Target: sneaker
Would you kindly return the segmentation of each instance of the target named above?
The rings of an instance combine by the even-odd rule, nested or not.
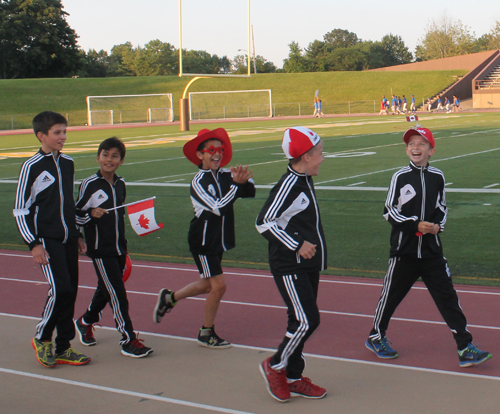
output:
[[[200,331],[197,339],[199,344],[205,347],[216,349],[230,348],[231,344],[218,336],[215,332],[214,327],[210,328],[205,328],[201,327]]]
[[[55,358],[57,364],[82,365],[89,363],[91,359],[85,355],[75,350],[70,347],[64,351],[60,353],[56,353]]]
[[[288,383],[287,384],[286,372],[283,370],[275,370],[271,368],[270,363],[271,357],[269,357],[260,364],[259,368],[262,375],[266,383],[267,389],[271,396],[278,401],[282,402],[286,402],[290,400],[291,394]]]
[[[76,332],[78,333],[80,341],[83,345],[88,346],[94,346],[97,342],[94,336],[93,332],[94,328],[93,324],[83,324],[83,317],[81,317],[74,321],[76,328]]]
[[[473,344],[469,343],[465,349],[458,351],[459,357],[459,367],[468,367],[480,364],[483,362],[492,358],[492,355],[488,352],[477,349]]]
[[[123,345],[122,346],[121,354],[125,356],[136,358],[141,358],[146,357],[153,352],[153,349],[146,346],[142,344],[143,340],[137,338]]]
[[[155,323],[160,323],[164,315],[172,310],[172,308],[178,303],[173,301],[172,300],[172,296],[173,292],[168,289],[162,289],[159,293],[156,308],[155,306],[153,318]]]
[[[37,361],[45,367],[53,368],[57,365],[56,360],[53,355],[52,350],[53,345],[51,341],[40,341],[33,337],[32,345],[36,352]]]
[[[324,397],[327,395],[327,391],[323,388],[313,384],[309,378],[301,376],[301,378],[288,384],[291,396],[294,397],[298,396],[311,399],[319,399]]]
[[[389,342],[385,336],[378,339],[368,338],[365,344],[366,347],[377,355],[377,357],[384,359],[392,359],[398,357],[398,353],[390,347],[390,340]]]

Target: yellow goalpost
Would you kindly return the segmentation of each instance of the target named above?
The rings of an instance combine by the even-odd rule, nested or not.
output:
[[[181,131],[189,131],[189,114],[190,112],[188,96],[188,90],[192,83],[199,79],[217,77],[232,77],[247,78],[251,77],[251,60],[250,56],[251,46],[251,32],[250,9],[250,0],[247,0],[248,25],[247,34],[248,41],[247,52],[247,75],[229,74],[204,74],[184,73],[182,63],[182,39],[183,35],[182,30],[182,0],[179,0],[179,70],[179,77],[193,77],[185,87],[182,98],[180,100],[180,119]]]

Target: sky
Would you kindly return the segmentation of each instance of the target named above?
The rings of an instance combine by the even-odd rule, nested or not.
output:
[[[256,55],[260,55],[280,68],[289,52],[289,44],[295,40],[303,49],[315,40],[323,40],[324,35],[334,29],[342,29],[354,33],[362,40],[380,41],[387,34],[399,35],[413,54],[430,21],[439,21],[445,14],[453,22],[460,21],[479,37],[489,32],[500,18],[500,8],[497,0],[456,0],[452,1],[434,0],[420,0],[416,2],[402,2],[367,0],[251,0],[250,11]],[[179,0],[62,0],[68,24],[79,35],[78,44],[84,50],[94,49],[110,51],[113,46],[130,41],[133,46],[143,46],[150,41],[157,39],[179,47]],[[204,50],[209,53],[233,59],[237,54],[245,54],[248,49],[248,0],[182,0],[182,48],[190,50]]]

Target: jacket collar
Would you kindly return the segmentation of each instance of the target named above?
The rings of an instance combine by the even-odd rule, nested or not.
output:
[[[411,161],[410,162],[410,168],[411,166],[412,170],[421,171],[426,171],[428,169],[429,165],[428,163],[426,166],[418,166]]]
[[[115,184],[119,179],[120,181],[121,177],[116,175],[117,174],[114,174],[113,179],[113,184]],[[99,169],[96,174],[99,178],[104,179],[106,179],[102,174]]]

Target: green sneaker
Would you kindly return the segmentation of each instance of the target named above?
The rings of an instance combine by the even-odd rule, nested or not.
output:
[[[56,367],[56,360],[53,355],[52,350],[53,344],[49,341],[43,341],[45,342],[40,341],[33,337],[32,345],[36,352],[37,361],[45,367],[52,368]]]
[[[69,348],[64,351],[55,355],[55,361],[59,364],[79,365],[83,365],[88,363],[92,360],[85,355],[71,348]]]

